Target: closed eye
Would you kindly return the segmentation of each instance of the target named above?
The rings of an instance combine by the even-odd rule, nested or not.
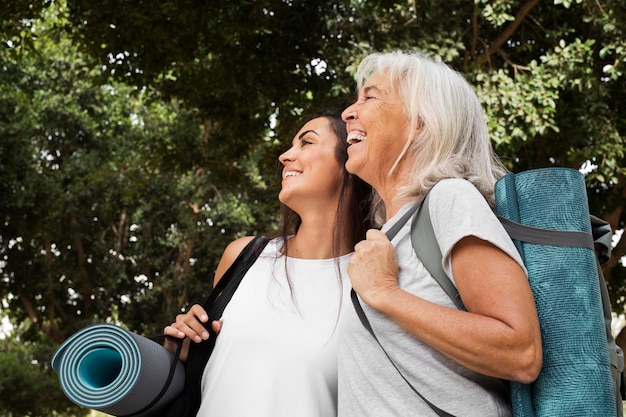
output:
[[[306,139],[308,137],[313,134],[313,137],[320,136],[313,130],[307,130],[298,136],[298,140],[299,140],[301,145],[299,146],[303,147],[309,144],[310,144],[314,143]]]
[[[380,94],[380,90],[375,86],[367,86],[365,87],[364,87],[361,93],[362,96],[364,101],[377,98],[378,97],[372,94],[372,93],[376,94]]]

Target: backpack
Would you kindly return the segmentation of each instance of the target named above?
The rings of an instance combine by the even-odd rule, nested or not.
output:
[[[611,245],[611,228],[607,223],[589,214],[585,183],[581,172],[568,168],[546,168],[526,171],[518,174],[510,173],[501,178],[495,185],[496,214],[514,242],[528,271],[530,285],[536,302],[542,335],[543,367],[537,379],[531,385],[510,381],[511,406],[515,417],[622,416],[622,402],[620,384],[624,363],[623,353],[611,335],[611,313],[607,288],[599,263],[609,260]],[[465,309],[458,292],[442,267],[442,256],[434,234],[428,210],[428,194],[414,217],[411,227],[412,244],[418,257],[459,309]]]

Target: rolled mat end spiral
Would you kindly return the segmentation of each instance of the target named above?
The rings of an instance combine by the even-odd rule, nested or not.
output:
[[[62,390],[71,401],[78,405],[107,413],[115,416],[136,415],[137,417],[150,415],[176,397],[184,388],[184,367],[180,361],[176,363],[171,382],[159,400],[145,411],[141,411],[155,400],[167,382],[174,356],[171,352],[152,340],[111,324],[96,324],[80,330],[63,343],[56,351],[51,362],[53,370],[58,374]]]

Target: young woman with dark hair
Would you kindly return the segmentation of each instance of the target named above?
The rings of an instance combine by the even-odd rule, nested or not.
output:
[[[246,275],[221,317],[208,317],[201,306],[195,305],[163,330],[166,335],[198,342],[210,337],[202,324],[210,320],[218,335],[215,348],[204,371],[202,383],[202,400],[197,416],[260,417],[304,417],[335,416],[337,412],[337,326],[344,309],[351,307],[349,301],[350,285],[346,268],[355,244],[364,238],[368,225],[370,187],[343,168],[347,158],[346,125],[337,114],[321,113],[307,119],[292,141],[292,146],[278,158],[282,166],[282,188],[278,196],[282,206],[282,235],[271,240]],[[216,270],[214,286],[253,236],[247,236],[233,241],[225,250]]]

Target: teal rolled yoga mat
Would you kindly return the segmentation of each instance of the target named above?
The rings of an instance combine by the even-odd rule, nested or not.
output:
[[[615,404],[595,254],[592,248],[543,245],[514,240],[528,270],[530,283],[536,302],[541,324],[543,351],[543,367],[537,380],[530,385],[511,382],[511,394],[514,417],[615,416]],[[580,172],[566,168],[546,168],[505,175],[496,185],[496,214],[513,221],[538,228],[592,233],[584,178]]]
[[[154,341],[114,325],[106,324],[97,324],[85,328],[74,334],[58,348],[52,360],[52,368],[58,374],[61,387],[68,398],[78,405],[116,416],[132,416],[142,417],[159,415],[159,411],[183,390],[185,381],[184,366],[172,353]],[[158,398],[162,390],[164,395]]]

